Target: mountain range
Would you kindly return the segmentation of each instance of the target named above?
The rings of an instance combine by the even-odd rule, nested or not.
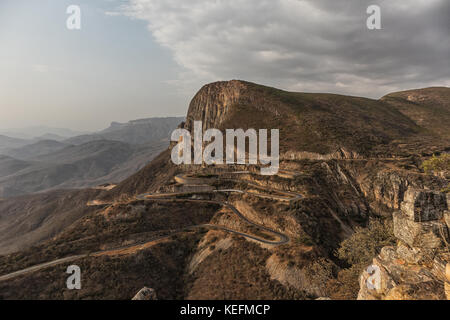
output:
[[[108,128],[97,133],[73,137],[57,141],[47,139],[39,140],[40,138],[29,140],[0,136],[0,198],[3,198],[54,189],[65,189],[95,186],[99,184],[119,182],[141,168],[168,145],[168,138],[172,130],[176,128],[183,118],[151,118],[132,121],[122,124],[114,123]]]

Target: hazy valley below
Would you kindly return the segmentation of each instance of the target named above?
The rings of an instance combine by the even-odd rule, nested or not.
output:
[[[0,198],[5,198],[54,189],[65,189],[91,187],[105,183],[117,183],[136,172],[167,147],[169,134],[182,122],[184,118],[151,118],[132,121],[125,123],[112,123],[110,127],[99,132],[65,137],[52,133],[42,134],[42,130],[50,128],[33,129],[40,136],[27,139],[4,136],[0,135]],[[30,134],[30,129],[21,134],[17,129],[12,133],[16,136],[26,136]],[[69,130],[57,129],[56,133],[75,133]]]

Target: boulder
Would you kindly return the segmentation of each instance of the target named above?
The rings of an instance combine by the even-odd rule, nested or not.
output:
[[[370,275],[367,269],[362,272],[360,279],[360,290],[358,296],[358,300],[440,300],[445,299],[445,295],[442,274],[436,275],[426,266],[418,264],[410,264],[403,260],[397,253],[395,247],[388,246],[383,247],[379,255],[373,259],[372,268],[376,266],[377,272],[372,274],[377,274],[372,283],[376,283],[376,279],[378,279],[378,288],[374,289],[369,288],[368,283]],[[447,258],[443,256],[443,259]]]
[[[440,221],[416,222],[411,220],[409,216],[399,211],[398,211],[393,214],[394,228],[394,236],[401,240],[410,246],[410,247],[424,249],[434,249],[442,247],[444,243],[444,239],[448,242],[448,231],[446,225]]]
[[[437,220],[441,219],[445,210],[447,210],[447,201],[446,194],[438,191],[424,190],[409,188],[405,193],[403,202],[401,204],[401,209],[406,216],[411,220],[417,222],[423,222]]]
[[[155,290],[151,288],[144,287],[131,299],[134,300],[157,300],[157,298]]]
[[[432,271],[438,278],[443,280],[444,282],[446,278],[446,268],[447,266],[450,262],[450,253],[448,252],[443,252],[435,255],[433,260]]]
[[[385,263],[384,258],[392,253],[388,251],[393,249],[393,247],[384,247],[385,254],[381,254],[373,259],[371,267],[372,274],[369,274],[369,266],[363,271],[359,279],[360,289],[357,299],[360,300],[377,300],[381,299],[384,294],[397,285],[389,273],[388,269],[385,267]],[[369,288],[369,283],[371,275],[374,280],[378,277],[379,281],[377,284],[372,282],[375,288]]]
[[[384,300],[445,300],[445,296],[442,290],[442,283],[438,281],[429,281],[413,284],[402,284],[397,286],[390,290],[384,298]]]
[[[423,261],[425,257],[424,252],[418,248],[414,248],[400,241],[399,242],[397,246],[396,251],[396,252],[399,258],[404,260],[405,262],[413,264],[416,264]]]

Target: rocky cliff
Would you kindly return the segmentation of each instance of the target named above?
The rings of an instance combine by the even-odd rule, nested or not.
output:
[[[228,82],[218,82],[206,85],[196,94],[190,103],[186,119],[186,128],[189,130],[193,130],[193,121],[202,121],[204,129],[213,128],[220,128],[223,122],[229,118],[234,106],[239,100],[247,87],[242,81],[230,81]]]
[[[261,129],[280,129],[280,146],[282,158],[294,160],[308,158],[322,159],[339,158],[360,158],[366,156],[401,156],[414,153],[419,149],[423,152],[430,152],[443,149],[443,145],[447,146],[448,137],[438,137],[426,128],[420,126],[420,122],[397,109],[398,101],[390,99],[379,100],[328,94],[293,93],[238,80],[211,83],[202,87],[192,100],[187,114],[185,128],[192,130],[194,121],[202,121],[204,130],[209,128],[228,129],[248,128]],[[450,89],[443,88],[444,95],[449,95]],[[443,125],[439,125],[440,131],[444,130]]]
[[[371,268],[363,272],[360,278],[360,290],[357,299],[416,300],[443,299],[450,299],[449,289],[450,277],[450,262],[449,241],[450,215],[448,209],[450,205],[450,197],[438,191],[409,188],[406,192],[399,211],[395,212],[393,216],[394,224],[394,234],[398,241],[396,246],[383,247],[378,256],[374,258]]]

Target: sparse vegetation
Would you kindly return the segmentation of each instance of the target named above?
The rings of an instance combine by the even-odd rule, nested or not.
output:
[[[431,158],[423,162],[422,167],[426,174],[435,174],[442,173],[446,175],[450,174],[450,154],[446,153],[442,153],[444,154],[438,155],[434,154]]]
[[[377,255],[382,247],[395,244],[395,237],[393,236],[392,223],[389,221],[372,220],[367,228],[357,228],[355,233],[349,238],[342,242],[337,252],[338,258],[350,265],[340,271],[336,280],[330,281],[329,286],[329,290],[332,294],[332,299],[355,299],[359,289],[359,285],[358,280],[361,273],[371,262],[373,258]]]
[[[238,236],[232,236],[233,242],[233,246],[220,252],[216,250],[201,263],[193,274],[188,277],[186,291],[186,299],[253,299],[257,300],[262,299],[309,299],[308,295],[293,288],[284,286],[277,281],[271,280],[265,266],[267,258],[270,256],[270,252],[253,243]]]
[[[303,233],[295,239],[296,242],[300,244],[302,244],[308,246],[312,246],[314,245],[314,241],[313,240],[310,236],[305,233]]]
[[[199,240],[199,234],[189,234],[180,236],[180,240],[164,242],[153,247],[131,254],[120,256],[109,256],[89,257],[75,262],[82,269],[82,290],[67,290],[65,282],[67,278],[66,270],[67,265],[61,265],[53,267],[8,281],[0,282],[0,291],[5,299],[82,299],[86,300],[93,299],[117,299],[130,300],[144,285],[154,288],[160,299],[182,299],[184,285],[183,278],[184,268],[192,250],[197,244]]]

